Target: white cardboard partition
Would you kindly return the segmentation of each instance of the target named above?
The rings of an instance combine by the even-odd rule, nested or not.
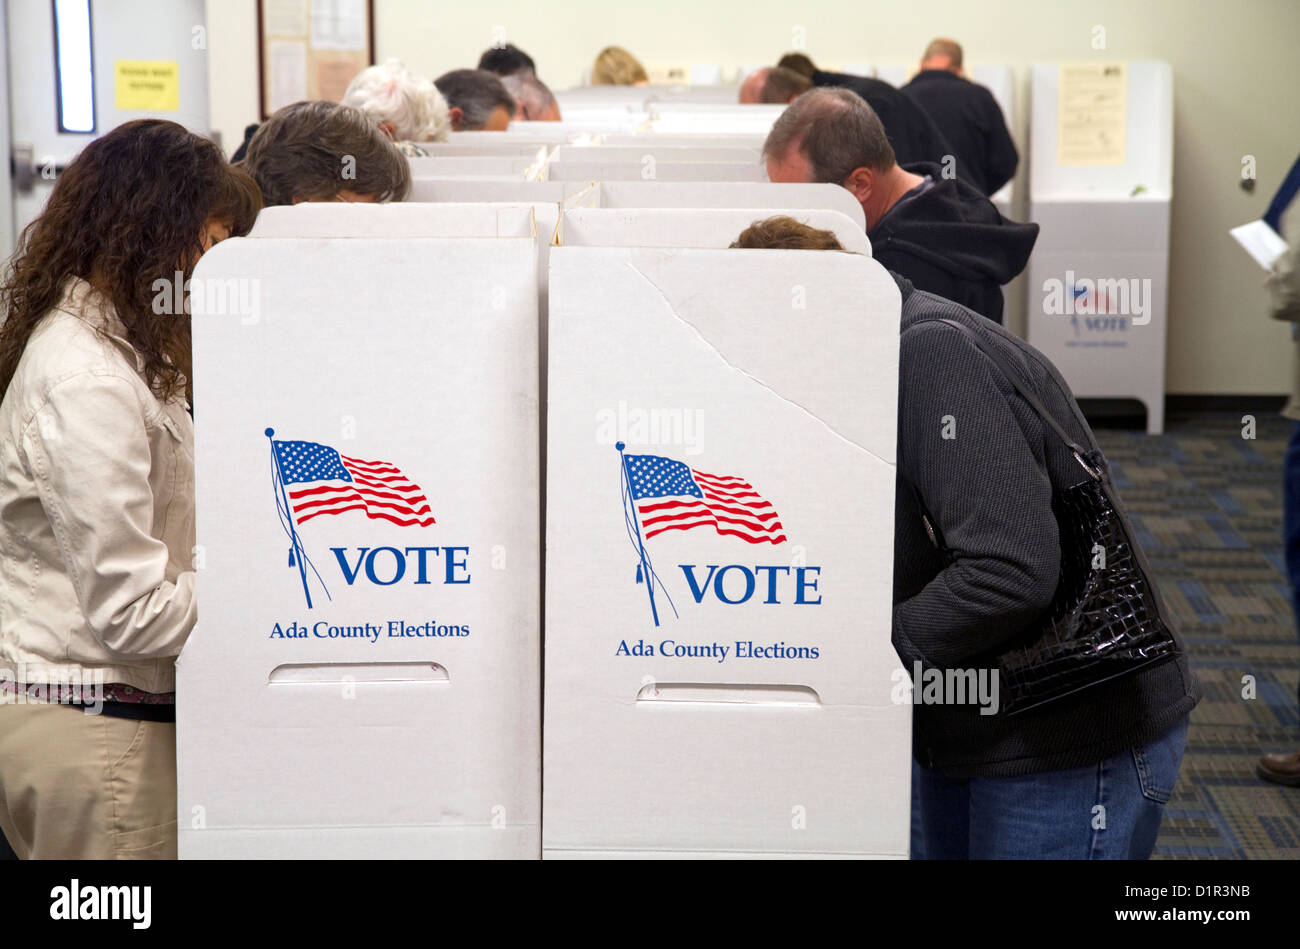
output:
[[[656,112],[650,128],[656,133],[669,134],[731,134],[738,133],[767,136],[779,112],[770,112],[763,105],[738,107],[741,111],[721,110],[711,113],[696,111],[670,111]]]
[[[847,190],[837,185],[822,183],[719,182],[701,183],[649,181],[609,181],[599,183],[597,208],[652,208],[656,207],[773,209],[773,212],[806,209],[839,210],[865,230],[865,218],[861,206]]]
[[[506,180],[487,178],[439,178],[414,178],[408,202],[526,202],[563,203],[592,187],[590,182],[566,181],[540,181]]]
[[[510,175],[522,177],[527,172],[546,160],[540,146],[537,154],[521,156],[500,156],[474,155],[419,157],[409,158],[412,179],[451,175]]]
[[[1016,118],[1014,92],[1014,74],[1010,65],[989,63],[971,66],[971,80],[988,88],[1002,112],[1007,128],[1015,138]],[[1013,208],[1015,193],[1015,178],[989,198],[1001,214],[1010,219],[1014,219]],[[1019,146],[1022,168],[1026,160],[1025,149]]]
[[[712,102],[700,102],[671,100],[655,101],[651,104],[652,111],[659,116],[671,113],[692,114],[715,117],[724,119],[736,116],[762,116],[773,121],[785,111],[786,106],[777,104],[755,104],[741,105],[734,99],[726,103]]]
[[[1114,164],[1074,164],[1062,162],[1058,140],[1059,64],[1038,64],[1033,67],[1029,219],[1039,223],[1042,229],[1028,268],[1028,341],[1054,361],[1079,398],[1134,398],[1146,405],[1148,433],[1163,431],[1170,207],[1172,188],[1173,100],[1172,71],[1166,62],[1127,62],[1122,160]]]
[[[607,133],[598,137],[601,145],[621,147],[629,146],[672,147],[684,147],[697,148],[704,147],[745,148],[756,154],[761,152],[766,137],[762,133],[698,134],[666,134],[650,131],[639,134]]]
[[[633,131],[645,125],[649,120],[649,115],[639,107],[631,110],[621,106],[572,107],[567,109],[561,104],[563,122],[511,122],[508,133],[531,135],[538,139],[557,144],[571,140],[578,135],[598,131]]]
[[[721,162],[758,163],[760,148],[743,146],[710,146],[662,145],[655,143],[653,135],[645,135],[639,144],[625,145],[570,145],[558,146],[553,155],[552,161],[640,161],[646,156],[651,156],[658,162]]]
[[[511,144],[522,144],[537,147],[543,144],[558,144],[566,141],[583,130],[575,130],[560,122],[512,122],[508,130],[501,132],[479,131],[458,131],[449,134],[448,142],[454,144],[484,144],[496,146]]]
[[[877,64],[873,66],[859,65],[857,69],[841,68],[841,72],[853,75],[858,75],[877,78],[899,88],[907,82],[914,67],[910,67],[905,64],[891,63],[889,64]]]
[[[639,209],[573,209],[563,214],[560,231],[560,243],[565,246],[674,247],[681,248],[727,248],[745,228],[756,221],[774,215],[771,209],[712,208],[706,209],[672,208],[643,208]],[[871,256],[870,242],[861,225],[839,211],[807,209],[790,213],[793,217],[810,226],[833,232],[846,250]]]
[[[532,237],[538,235],[533,206],[501,203],[398,203],[376,204],[337,202],[307,202],[298,205],[268,207],[260,212],[249,237],[265,238],[336,237]]]
[[[651,180],[669,182],[691,181],[696,182],[758,182],[767,180],[766,168],[755,159],[737,162],[713,161],[657,161],[651,156],[629,160],[553,160],[548,164],[546,172],[549,181],[638,181]]]
[[[204,419],[195,446],[200,619],[178,661],[178,778],[181,857],[535,857],[539,851],[539,656],[538,417],[535,248],[533,239],[278,239],[225,241],[200,261],[193,283],[241,288],[237,312],[196,311],[193,320],[196,403]]]
[[[899,292],[885,269],[863,256],[820,252],[559,247],[552,253],[548,439],[544,841],[545,856],[860,855],[906,857],[908,847],[911,708],[890,699],[899,662],[891,644],[893,536]],[[792,287],[805,288],[801,304],[792,304]]]
[[[459,139],[466,133],[457,133],[456,137],[449,141],[441,142],[423,142],[418,145],[428,153],[430,157],[449,157],[482,155],[487,156],[506,156],[544,158],[544,150],[547,144],[537,142],[503,141],[491,139],[466,142]],[[490,133],[501,137],[506,133]]]

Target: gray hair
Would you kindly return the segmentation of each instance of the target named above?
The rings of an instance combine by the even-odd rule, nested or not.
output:
[[[394,140],[420,142],[446,140],[450,127],[448,108],[442,95],[430,80],[412,75],[397,59],[391,59],[383,64],[369,67],[357,75],[348,86],[341,104],[354,107],[367,114],[376,124],[392,126]]]
[[[372,197],[378,202],[404,201],[411,192],[410,163],[386,134],[359,109],[324,101],[303,101],[281,108],[261,125],[250,141],[242,166],[257,182],[267,207],[292,204],[295,200],[330,201],[344,189]],[[354,178],[343,178],[342,171],[350,157]]]
[[[895,156],[880,119],[864,99],[850,90],[841,88],[816,88],[798,97],[776,120],[764,144],[763,157],[781,159],[795,146],[807,159],[815,181],[842,184],[856,168],[864,167],[881,172],[887,171],[896,164]]]
[[[512,118],[516,111],[516,103],[503,85],[500,77],[484,70],[458,69],[447,73],[435,80],[435,84],[450,108],[458,108],[462,111],[461,129],[466,130],[477,130],[485,127],[497,106],[504,107]]]
[[[500,78],[505,90],[517,101],[520,111],[519,120],[536,120],[553,108],[559,108],[556,100],[549,88],[532,74],[524,73],[516,73]]]

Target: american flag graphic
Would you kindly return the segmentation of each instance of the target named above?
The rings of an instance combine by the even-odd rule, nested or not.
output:
[[[274,452],[295,520],[300,525],[316,517],[358,510],[373,519],[384,519],[401,526],[429,526],[435,523],[427,500],[421,488],[405,476],[399,468],[389,462],[364,460],[343,456],[334,448],[311,442],[272,440]],[[288,486],[296,484],[311,486],[290,490]]]
[[[670,530],[686,530],[709,525],[719,534],[739,537],[750,543],[780,544],[787,540],[775,508],[757,492],[751,484],[740,477],[710,474],[693,469],[684,463],[660,456],[646,455],[625,455],[628,479],[646,540]]]

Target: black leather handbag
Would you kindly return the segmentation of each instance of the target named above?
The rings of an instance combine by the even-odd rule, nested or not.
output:
[[[999,715],[1016,715],[1175,658],[1181,653],[1159,593],[1148,578],[1149,567],[1116,500],[1104,457],[1077,444],[1049,413],[1009,359],[964,324],[948,319],[924,322],[943,322],[959,329],[998,367],[1025,401],[1070,449],[1086,478],[1067,488],[1053,487],[1052,508],[1057,521],[1062,555],[1060,576],[1053,600],[1039,620],[994,652],[972,660],[973,666],[998,670]],[[930,538],[943,548],[927,516],[923,514]]]

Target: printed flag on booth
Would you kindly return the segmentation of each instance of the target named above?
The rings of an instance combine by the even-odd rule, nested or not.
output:
[[[296,523],[300,525],[318,516],[339,514],[349,511],[363,511],[368,518],[386,520],[401,526],[431,526],[435,521],[423,490],[390,462],[361,460],[342,455],[336,449],[313,442],[272,440],[278,468]],[[292,485],[303,485],[293,490]]]
[[[764,543],[779,544],[788,540],[776,510],[749,482],[739,476],[711,474],[695,470],[684,463],[666,457],[650,455],[625,455],[628,483],[646,540],[668,531],[710,527],[721,535],[738,537],[752,544]]]

